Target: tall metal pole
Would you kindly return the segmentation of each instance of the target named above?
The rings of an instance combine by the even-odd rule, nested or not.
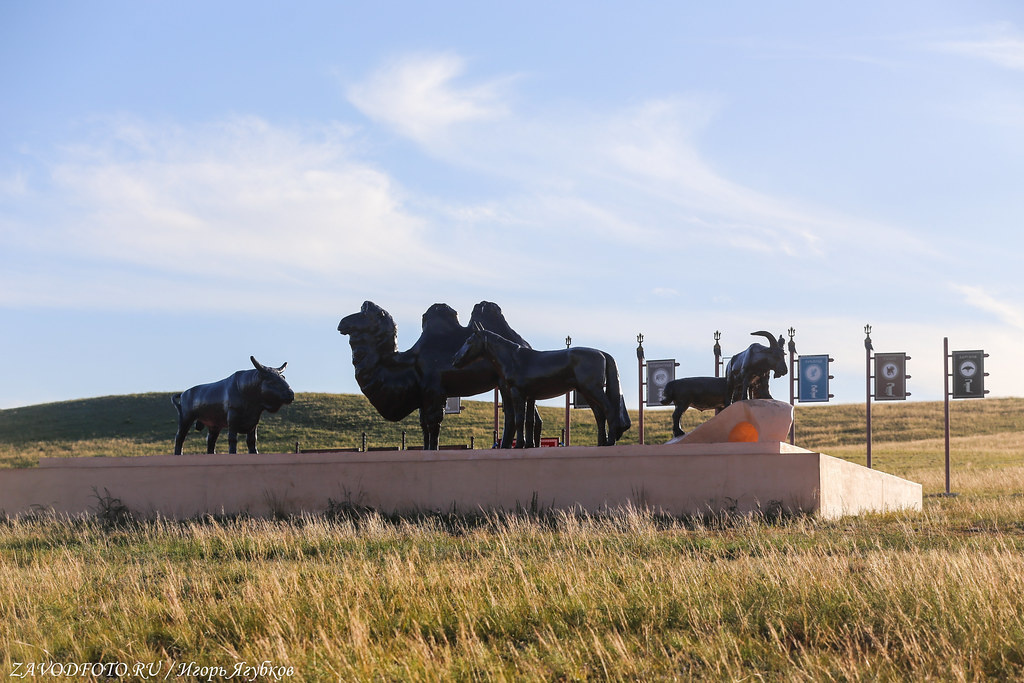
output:
[[[715,357],[715,378],[720,377],[720,370],[722,353],[720,344],[721,332],[716,330],[714,334],[715,344],[713,348],[713,352]]]
[[[795,328],[791,327],[788,330],[789,341],[788,348],[790,356],[789,360],[790,368],[790,379],[789,383],[790,393],[790,405],[795,407],[796,363],[796,346],[794,341],[794,337],[796,332]],[[794,418],[791,424],[789,439],[791,445],[795,445],[795,408],[794,411]]]
[[[867,467],[872,469],[872,439],[871,416],[871,364],[873,347],[870,336],[871,330],[871,325],[865,325],[864,329],[866,336],[864,343],[866,351],[866,438],[867,460]]]
[[[945,491],[946,495],[950,495],[950,389],[949,354],[948,337],[944,337],[943,344],[943,365],[944,387],[944,422],[945,466]]]
[[[571,411],[571,390],[566,393],[565,414],[564,443],[565,446],[569,446],[571,442],[571,429],[570,425]],[[571,336],[567,336],[565,340],[567,350],[571,344]]]
[[[638,346],[636,351],[638,362],[639,396],[638,441],[640,445],[645,445],[644,406],[644,352],[642,344],[644,338],[642,332],[637,335]]]

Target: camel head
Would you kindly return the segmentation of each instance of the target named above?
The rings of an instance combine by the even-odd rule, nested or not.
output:
[[[341,334],[350,336],[352,343],[366,344],[368,342],[376,348],[387,347],[393,351],[397,350],[397,326],[389,313],[371,301],[364,301],[360,311],[344,317],[340,322],[337,329]]]

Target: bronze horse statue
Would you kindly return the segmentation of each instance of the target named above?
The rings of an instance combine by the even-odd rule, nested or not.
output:
[[[457,314],[450,306],[440,303],[434,304],[422,315],[422,335],[409,350],[397,350],[397,326],[389,313],[371,301],[365,301],[360,311],[342,318],[337,328],[340,333],[349,336],[357,382],[365,396],[386,420],[399,421],[418,409],[425,450],[438,449],[440,427],[444,414],[445,398],[452,396],[472,396],[498,387],[498,376],[490,364],[482,360],[463,368],[454,368],[450,360],[469,335],[472,328],[460,325]],[[474,306],[470,324],[480,324],[529,346],[506,322],[499,306],[491,302],[483,301]],[[508,448],[512,439],[511,404],[503,393],[505,424],[501,445]],[[535,415],[533,435],[538,445],[541,426],[539,415]]]
[[[481,358],[487,359],[498,373],[501,388],[506,390],[513,404],[516,429],[516,445],[520,448],[530,444],[523,439],[526,414],[535,410],[535,401],[565,394],[573,388],[586,399],[597,421],[599,446],[613,445],[630,426],[630,421],[620,389],[617,369],[614,359],[608,354],[597,349],[577,347],[551,351],[538,351],[523,346],[477,326],[452,360],[454,367],[468,367]]]

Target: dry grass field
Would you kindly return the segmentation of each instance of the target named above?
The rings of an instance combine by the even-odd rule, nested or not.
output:
[[[941,405],[917,403],[877,410],[874,465],[925,484],[924,511],[823,521],[807,516],[673,519],[642,510],[619,510],[601,516],[552,512],[394,518],[371,511],[327,507],[323,515],[280,520],[232,519],[138,522],[113,510],[89,519],[55,519],[45,515],[0,521],[0,674],[34,680],[69,678],[86,664],[94,667],[76,680],[100,679],[102,663],[123,680],[183,679],[338,680],[964,680],[1024,678],[1024,432],[1020,399],[991,399],[955,406],[953,497],[943,497]],[[18,422],[0,410],[0,452],[12,466],[28,464],[40,454],[114,452],[128,455],[165,451],[168,434],[135,417],[136,433],[46,435],[26,426],[19,438],[7,431]],[[798,442],[863,463],[862,405],[797,410]],[[285,430],[315,444],[312,431],[300,433],[284,412],[266,431]],[[337,409],[307,396],[308,411]],[[31,418],[46,424],[41,406]]]

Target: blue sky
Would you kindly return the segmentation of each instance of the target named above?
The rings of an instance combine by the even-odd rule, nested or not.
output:
[[[864,401],[864,325],[870,322],[877,351],[908,351],[913,399],[942,399],[942,337],[956,349],[986,349],[992,395],[1018,395],[1024,370],[1016,360],[1024,333],[1024,236],[1024,7],[1015,2],[958,2],[488,3],[56,2],[0,3],[0,353],[6,361],[0,385],[0,408],[90,396],[187,388],[245,368],[251,353],[268,365],[288,361],[288,377],[295,390],[357,393],[347,339],[336,333],[338,320],[371,299],[393,313],[403,350],[416,341],[421,313],[434,302],[448,302],[466,322],[474,302],[491,300],[536,348],[562,348],[566,337],[616,356],[629,405],[637,405],[636,333],[643,332],[648,358],[676,358],[679,376],[711,374],[715,329],[728,355],[749,345],[753,330],[795,328],[801,353],[831,353],[837,402]],[[788,396],[786,383],[776,380],[773,394]]]

